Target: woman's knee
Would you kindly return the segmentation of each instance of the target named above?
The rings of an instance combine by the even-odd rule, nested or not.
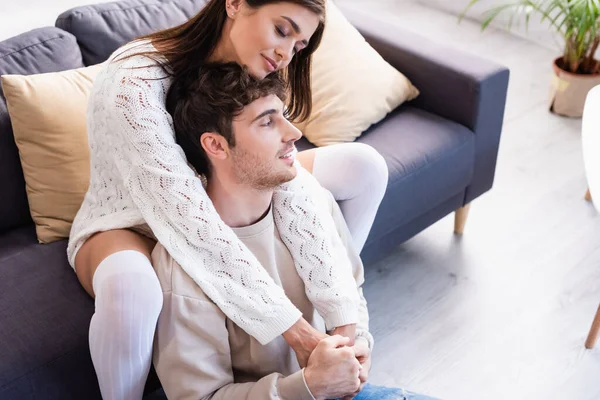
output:
[[[93,278],[93,283],[97,306],[110,308],[112,312],[130,313],[143,312],[157,318],[162,308],[163,296],[159,280],[150,262],[145,254],[132,250],[127,250],[112,254],[100,263]]]
[[[320,184],[331,192],[337,201],[343,201],[366,196],[373,199],[378,205],[386,190],[388,181],[388,172],[387,165],[384,159],[375,149],[368,145],[360,143],[346,143],[318,148],[315,156],[313,174]]]
[[[140,234],[127,229],[118,229],[103,232],[99,232],[93,235],[85,241],[79,250],[75,258],[75,271],[80,282],[87,292],[94,298],[93,280],[101,263],[116,254],[127,254],[126,251],[133,251],[144,255],[149,260],[156,242]]]
[[[350,172],[357,182],[356,183],[365,190],[369,190],[382,196],[387,187],[389,174],[386,161],[380,153],[371,146],[361,143],[350,143],[348,146],[348,152],[347,156],[350,162]]]

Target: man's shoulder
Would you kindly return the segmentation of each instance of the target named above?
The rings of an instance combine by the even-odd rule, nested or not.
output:
[[[202,301],[213,303],[200,287],[185,271],[177,261],[173,258],[162,244],[157,243],[152,253],[152,264],[158,276],[161,286],[163,292],[169,292],[175,295]]]

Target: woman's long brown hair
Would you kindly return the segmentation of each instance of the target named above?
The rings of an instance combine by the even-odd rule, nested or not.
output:
[[[174,87],[187,87],[186,83],[198,76],[198,70],[206,63],[215,49],[223,29],[227,17],[225,5],[226,0],[210,0],[200,12],[189,20],[181,25],[137,38],[136,40],[150,40],[157,50],[156,52],[142,52],[126,56],[143,55],[151,58],[160,65],[168,76],[173,78]],[[243,0],[252,8],[258,8],[266,4],[286,2],[297,4],[303,6],[319,15],[320,21],[306,48],[296,54],[291,61],[286,70],[278,71],[288,84],[290,92],[287,110],[287,117],[293,121],[303,121],[310,115],[312,107],[312,100],[310,82],[311,63],[312,55],[320,43],[324,31],[325,9],[325,0]]]

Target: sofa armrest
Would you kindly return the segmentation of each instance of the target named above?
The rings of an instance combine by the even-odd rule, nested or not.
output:
[[[337,4],[346,17],[361,33],[373,48],[389,63],[408,77],[421,93],[411,104],[427,111],[464,125],[476,134],[476,149],[474,175],[471,184],[467,189],[465,204],[491,188],[493,181],[500,137],[503,122],[509,75],[507,68],[477,56],[442,45],[410,32],[382,18],[360,11],[351,4]]]

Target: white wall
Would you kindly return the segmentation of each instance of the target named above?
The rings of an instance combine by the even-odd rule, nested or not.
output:
[[[525,29],[525,18],[515,19],[519,24],[515,24],[511,30],[513,33],[526,38],[557,52],[557,56],[561,55],[563,43],[559,35],[554,34],[552,28],[545,22],[541,24],[539,14],[532,14],[528,30]],[[428,6],[446,11],[454,15],[459,15],[464,11],[470,0],[416,0],[420,3]],[[484,20],[483,12],[495,6],[514,2],[514,0],[480,0],[480,2],[473,6],[467,15],[468,18],[480,21]],[[492,25],[501,28],[506,28],[508,22],[508,18],[499,16]]]
[[[56,18],[59,14],[71,8],[83,5],[98,3],[105,3],[112,0],[0,0],[0,41],[32,29],[45,26],[54,26]]]

